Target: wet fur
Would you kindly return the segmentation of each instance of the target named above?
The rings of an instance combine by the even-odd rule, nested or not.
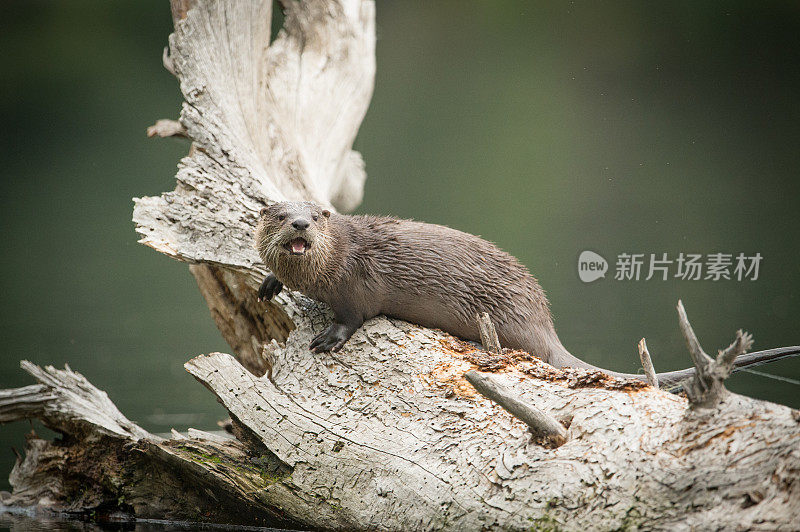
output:
[[[315,338],[311,345],[317,351],[338,350],[364,321],[380,314],[443,330],[461,338],[480,341],[475,315],[488,311],[496,327],[501,345],[526,351],[557,367],[571,366],[602,370],[613,375],[643,379],[642,375],[622,374],[595,367],[573,356],[563,347],[556,334],[544,291],[529,271],[512,256],[479,237],[443,226],[386,217],[329,213],[313,203],[284,202],[263,209],[256,233],[256,246],[265,263],[280,283],[331,306],[335,314],[335,324]],[[304,256],[291,256],[282,246],[299,235],[312,245]],[[692,369],[659,374],[660,383],[672,384],[691,375]],[[268,299],[281,288],[268,276],[259,295]],[[291,224],[297,219],[312,221],[307,229],[298,232]]]

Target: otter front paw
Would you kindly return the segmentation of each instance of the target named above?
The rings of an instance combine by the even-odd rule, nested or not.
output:
[[[258,301],[270,301],[275,296],[279,294],[283,287],[283,284],[272,274],[268,274],[260,287],[258,293]]]
[[[352,335],[354,330],[348,326],[336,323],[334,323],[326,329],[326,330],[315,337],[310,344],[309,348],[312,352],[319,353],[330,351],[335,352],[339,351],[345,343]]]

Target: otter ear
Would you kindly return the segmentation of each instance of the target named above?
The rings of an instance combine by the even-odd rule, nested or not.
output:
[[[322,213],[323,216],[327,218],[329,218],[331,214],[329,210],[323,210]]]
[[[259,212],[259,216],[261,217],[265,215],[268,209],[268,207],[262,207]]]

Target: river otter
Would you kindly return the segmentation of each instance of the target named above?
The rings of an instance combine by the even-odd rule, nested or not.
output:
[[[381,314],[442,330],[467,340],[480,341],[476,317],[477,313],[488,312],[495,324],[501,345],[526,351],[557,367],[570,366],[602,371],[615,376],[645,379],[642,375],[617,373],[593,366],[571,355],[562,345],[555,331],[546,296],[535,278],[514,257],[479,237],[443,226],[387,217],[336,214],[310,202],[281,202],[262,209],[256,233],[256,249],[271,272],[265,279],[258,293],[259,300],[269,300],[285,286],[330,305],[335,315],[334,323],[311,341],[310,349],[315,352],[338,351],[365,320]],[[735,363],[738,368],[800,354],[800,346],[741,355]],[[660,385],[672,386],[691,375],[694,368],[658,374]]]

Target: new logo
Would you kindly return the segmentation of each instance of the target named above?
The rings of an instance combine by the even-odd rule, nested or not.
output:
[[[608,268],[608,263],[602,256],[592,251],[586,250],[580,253],[578,260],[578,270],[579,278],[585,283],[590,283],[600,278],[604,278]]]

